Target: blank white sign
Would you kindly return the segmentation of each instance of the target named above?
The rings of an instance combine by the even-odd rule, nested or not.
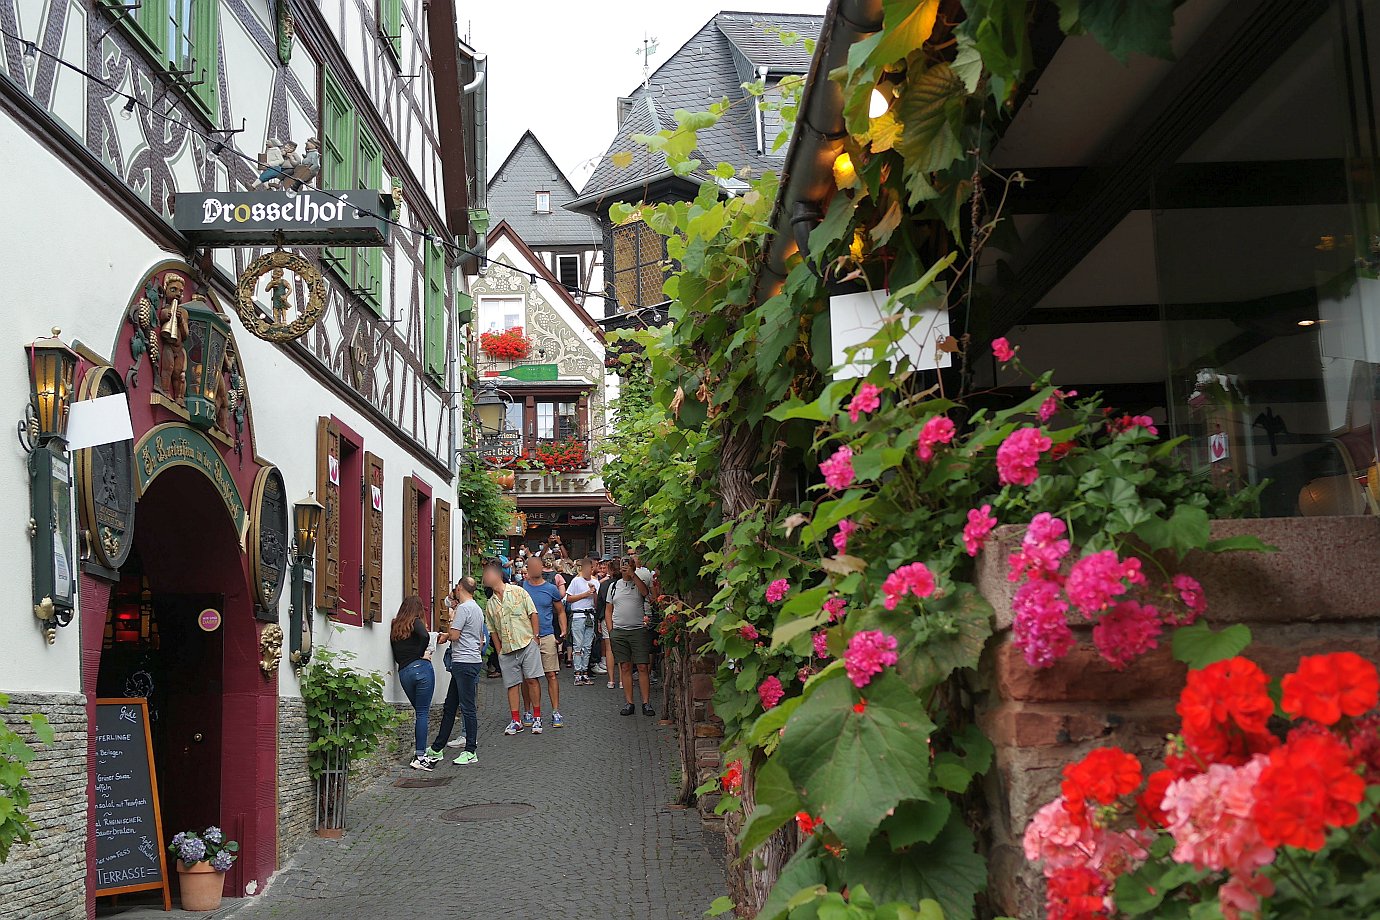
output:
[[[832,340],[832,362],[836,369],[835,378],[854,378],[867,375],[871,365],[871,349],[861,349],[855,356],[855,362],[849,362],[847,350],[867,342],[881,329],[886,318],[897,313],[903,314],[899,322],[913,324],[909,332],[896,343],[892,352],[891,369],[896,369],[895,357],[902,354],[909,358],[912,368],[922,370],[952,366],[952,353],[938,351],[936,344],[949,335],[949,316],[941,298],[937,298],[931,306],[901,308],[898,304],[887,309],[888,291],[880,290],[830,296],[830,316]]]
[[[69,450],[79,450],[133,438],[127,395],[122,392],[112,395],[74,402],[70,407],[68,420],[67,439]]]

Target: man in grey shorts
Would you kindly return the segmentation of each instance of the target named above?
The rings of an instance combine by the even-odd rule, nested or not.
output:
[[[610,586],[605,611],[605,623],[611,638],[612,653],[620,668],[626,704],[621,711],[621,715],[631,715],[635,710],[633,699],[633,670],[635,666],[642,699],[642,713],[648,717],[655,714],[649,699],[649,673],[652,641],[646,605],[652,582],[651,572],[645,568],[635,567],[633,560],[625,557],[621,564],[620,577]]]
[[[501,567],[495,561],[485,565],[483,580],[491,595],[485,610],[485,621],[498,653],[500,669],[507,689],[511,720],[504,734],[513,735],[524,730],[520,715],[519,686],[525,684],[531,699],[535,701],[532,734],[542,734],[539,679],[543,673],[541,657],[536,639],[539,630],[538,613],[528,593],[519,586],[505,584]]]

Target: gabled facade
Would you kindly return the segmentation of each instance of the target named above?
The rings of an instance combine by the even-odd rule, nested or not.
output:
[[[454,437],[459,425],[455,376],[460,343],[454,305],[464,286],[454,245],[469,238],[460,72],[453,0],[148,0],[131,6],[97,0],[0,0],[0,152],[9,186],[32,197],[0,230],[7,268],[0,283],[11,338],[0,379],[0,404],[17,420],[31,401],[27,343],[57,328],[79,354],[77,398],[126,392],[134,439],[77,453],[69,523],[79,551],[58,566],[75,584],[71,623],[46,633],[34,615],[28,525],[31,479],[17,450],[0,467],[0,485],[13,499],[0,519],[0,554],[14,564],[0,595],[0,620],[12,653],[0,678],[13,703],[0,717],[44,711],[60,731],[34,762],[36,843],[16,849],[0,872],[6,915],[81,918],[119,881],[101,875],[96,854],[110,835],[100,808],[97,697],[138,697],[149,704],[165,839],[148,841],[156,855],[179,830],[218,823],[239,838],[240,858],[225,878],[227,895],[254,894],[314,823],[300,684],[283,631],[292,623],[284,580],[292,541],[291,506],[312,492],[326,507],[305,619],[320,645],[354,653],[357,667],[383,673],[390,700],[405,700],[393,670],[386,624],[406,595],[419,594],[435,613],[449,575]],[[201,193],[253,193],[290,140],[306,155],[305,185],[374,195],[388,223],[384,246],[288,248],[323,276],[323,315],[303,337],[279,344],[254,336],[237,313],[240,273],[274,246],[201,249],[173,225],[179,200]],[[308,284],[252,278],[259,321],[308,308]],[[225,352],[208,350],[187,310],[227,329]]]
[[[717,14],[628,96],[618,100],[618,130],[605,155],[569,209],[597,216],[603,225],[610,327],[661,321],[653,316],[666,300],[662,287],[667,269],[662,238],[640,222],[613,227],[607,216],[612,204],[690,200],[704,183],[718,183],[729,193],[736,183],[717,179],[708,172],[720,162],[729,162],[744,176],[781,168],[787,146],[779,113],[747,92],[742,84],[762,81],[767,89],[762,101],[780,98],[782,78],[804,76],[811,62],[803,38],[815,39],[824,19],[816,15],[724,12]],[[715,126],[698,132],[700,168],[686,176],[675,176],[662,155],[634,142],[634,136],[675,128],[675,111],[701,111],[722,98],[732,106]],[[783,36],[796,39],[787,45]]]
[[[489,264],[483,273],[468,279],[475,301],[475,349],[477,446],[496,470],[511,469],[513,491],[522,524],[497,551],[512,553],[524,542],[534,546],[556,532],[573,557],[622,552],[621,520],[607,496],[602,479],[610,397],[605,381],[603,332],[593,317],[572,297],[542,258],[510,225],[501,222],[488,237]],[[529,340],[524,357],[498,357],[487,352],[483,334],[518,329]]]
[[[587,214],[568,210],[566,206],[576,197],[575,189],[533,132],[527,130],[489,182],[489,211],[495,223],[503,222],[528,245],[577,302],[596,318],[604,317],[604,259],[602,227],[596,218]]]

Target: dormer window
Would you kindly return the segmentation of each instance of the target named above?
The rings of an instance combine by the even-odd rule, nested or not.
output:
[[[535,212],[541,214],[547,214],[551,213],[551,193],[548,191],[539,191],[535,193]]]

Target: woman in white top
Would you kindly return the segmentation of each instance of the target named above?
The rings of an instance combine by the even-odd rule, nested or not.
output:
[[[573,665],[576,686],[593,684],[588,674],[589,654],[594,635],[595,599],[598,589],[598,584],[593,575],[594,563],[592,559],[580,559],[579,572],[569,583],[565,596],[565,601],[570,612],[570,640],[573,653]]]

